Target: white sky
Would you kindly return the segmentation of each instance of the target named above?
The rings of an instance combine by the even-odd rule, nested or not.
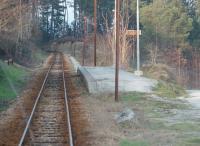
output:
[[[74,20],[74,8],[72,7],[70,7],[74,5],[69,6],[71,5],[68,4],[67,7],[68,5],[68,10],[69,22],[69,26]],[[68,2],[73,4],[74,2],[74,0],[66,0],[67,2],[68,3]],[[66,15],[66,17],[67,17],[67,16]]]

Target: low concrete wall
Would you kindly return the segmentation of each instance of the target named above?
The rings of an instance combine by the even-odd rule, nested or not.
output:
[[[113,93],[115,90],[115,72],[114,68],[110,67],[82,67],[78,69],[90,93]],[[140,77],[136,76],[132,73],[127,72],[122,70],[120,70],[119,81],[119,91],[122,92],[131,92],[135,91],[140,92],[145,92],[150,93],[152,92],[152,88],[157,84],[157,81],[155,80],[149,79],[144,77]]]
[[[73,65],[75,71],[78,72],[78,70],[81,66],[77,60],[73,57],[71,56],[69,56],[70,60]]]
[[[97,93],[98,89],[97,88],[97,82],[84,67],[83,68],[80,64],[74,57],[70,56],[69,55],[70,60],[73,65],[74,70],[78,73],[77,74],[81,76],[81,80],[83,81],[86,86],[89,93]]]
[[[84,67],[79,67],[78,69],[78,73],[81,77],[81,78],[86,85],[87,88],[89,93],[97,93],[97,89],[98,91],[97,86],[97,82],[90,74]]]
[[[100,93],[114,93],[115,89],[115,69],[112,67],[82,67],[79,63],[74,57],[70,56],[70,61],[72,62],[74,69],[81,77],[87,88],[89,93],[95,94]],[[123,70],[120,70],[119,75],[119,91],[122,92],[131,92],[135,91],[140,92],[145,92],[150,93],[152,92],[152,88],[157,84],[157,80],[147,79],[149,78],[135,76],[134,74]]]

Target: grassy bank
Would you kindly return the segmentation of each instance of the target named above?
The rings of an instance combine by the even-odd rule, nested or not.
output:
[[[161,97],[175,98],[180,97],[188,95],[187,94],[186,90],[184,88],[177,84],[163,81],[159,81],[159,82],[155,88],[153,89],[156,95],[160,96]]]
[[[16,97],[20,92],[20,91],[23,87],[26,81],[26,77],[27,77],[29,73],[25,69],[14,66],[16,65],[11,65],[9,66],[5,63],[1,61],[0,62],[0,101],[8,101],[12,99],[16,98]]]
[[[171,68],[165,64],[156,64],[154,65],[148,65],[142,68],[143,72],[144,70],[144,75],[149,78],[151,78],[157,80],[158,82],[157,86],[153,89],[155,94],[161,97],[175,98],[178,97],[186,96],[187,94],[184,88],[182,87],[178,84],[176,75],[173,73]]]

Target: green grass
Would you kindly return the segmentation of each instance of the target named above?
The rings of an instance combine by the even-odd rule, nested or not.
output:
[[[200,131],[200,125],[196,123],[192,123],[186,122],[184,123],[178,123],[170,126],[169,129],[178,131],[183,132],[198,131]]]
[[[161,81],[160,81],[154,89],[153,89],[156,95],[157,94],[159,96],[171,98],[177,98],[175,97],[185,96],[187,94],[185,90],[186,89],[184,89],[180,86],[173,83],[169,83]]]
[[[139,101],[143,99],[144,99],[145,95],[145,93],[136,92],[132,92],[130,93],[129,93],[121,95],[121,97],[119,97],[123,100],[122,101],[130,102],[134,102]]]
[[[200,144],[200,138],[195,138],[187,141],[190,143],[196,143]]]
[[[152,130],[156,130],[165,129],[167,128],[164,123],[163,121],[159,120],[154,120],[150,121],[147,125],[146,123],[146,128],[148,128]]]
[[[28,72],[23,69],[17,67],[13,65],[11,65],[9,66],[1,61],[0,62],[0,100],[9,100],[15,98],[17,95],[17,91],[18,93],[23,86],[25,82],[25,76],[29,75],[28,74]]]
[[[132,141],[126,140],[122,140],[120,144],[120,146],[149,146],[147,142],[145,141]]]
[[[200,144],[200,138],[190,138],[192,139],[185,138],[185,140],[177,144],[176,146],[199,146]]]

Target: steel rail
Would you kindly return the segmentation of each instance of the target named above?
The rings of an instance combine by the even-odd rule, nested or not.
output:
[[[51,70],[54,63],[52,63],[48,70],[48,72],[47,72],[43,83],[39,93],[38,95],[35,103],[30,116],[28,120],[27,124],[24,131],[19,143],[18,146],[22,146],[25,139],[25,137],[29,129],[31,122],[37,106],[38,102],[40,98],[46,82],[50,71]]]
[[[67,93],[66,84],[65,77],[64,62],[64,56],[62,56],[62,62],[63,76],[64,89],[65,101],[66,110],[67,114],[67,118],[68,130],[69,134],[70,146],[74,146],[73,141],[72,132],[71,123],[69,110],[69,106]]]

